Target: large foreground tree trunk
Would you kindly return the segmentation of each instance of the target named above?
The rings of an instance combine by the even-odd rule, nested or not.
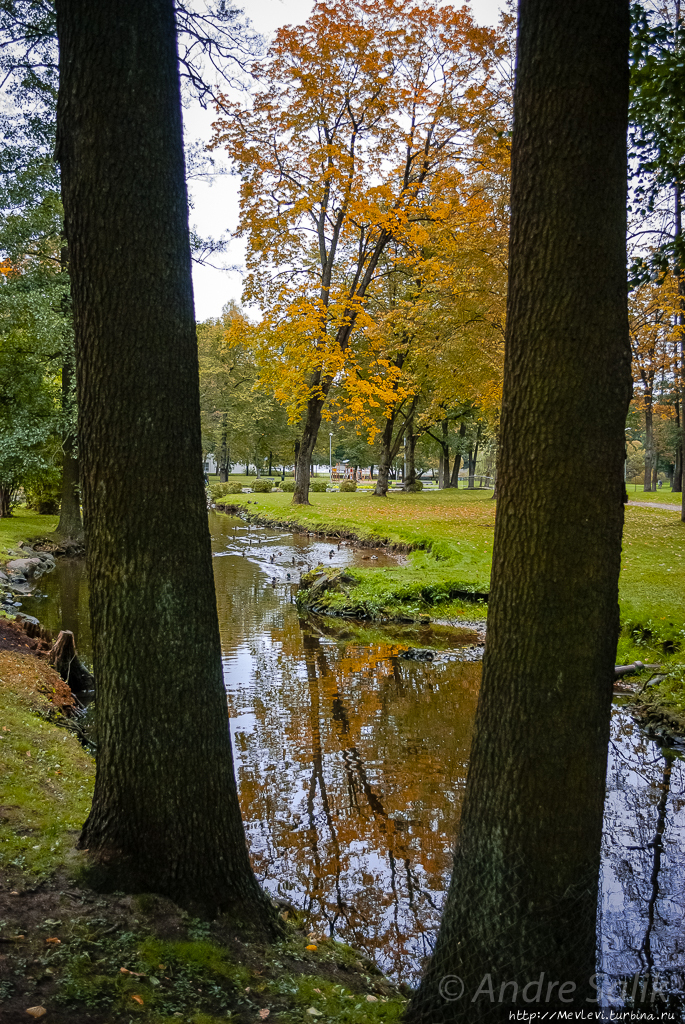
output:
[[[79,435],[87,540],[99,738],[95,794],[80,841],[95,862],[93,876],[118,889],[158,891],[202,912],[231,907],[237,918],[269,924],[271,908],[251,872],[234,779],[203,482],[198,378],[173,0],[56,0],[60,61],[58,140],[73,297],[80,418]]]
[[[507,1021],[512,1009],[593,1008],[596,904],[614,660],[619,627],[618,585],[623,517],[624,428],[631,387],[626,295],[626,154],[629,0],[521,0],[512,165],[510,269],[496,533],[483,679],[452,879],[434,955],[407,1014],[410,1022]]]

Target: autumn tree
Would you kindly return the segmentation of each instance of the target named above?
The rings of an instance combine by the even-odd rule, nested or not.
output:
[[[685,491],[682,486],[683,436],[685,429],[685,235],[683,231],[683,209],[685,185],[685,75],[683,58],[684,28],[680,0],[659,0],[652,4],[636,3],[632,4],[630,139],[632,176],[631,187],[631,208],[635,222],[634,233],[641,242],[651,241],[650,247],[637,246],[633,261],[632,276],[634,283],[643,283],[656,277],[661,279],[670,268],[676,279],[680,297],[679,319],[681,330],[674,343],[674,366],[677,389],[675,412],[681,435],[676,458],[674,489],[683,491],[681,517],[685,522]]]
[[[627,0],[567,0],[528,0],[520,5],[512,155],[511,232],[497,516],[483,677],[452,877],[433,957],[406,1014],[412,1024],[509,1020],[514,1006],[527,1010],[593,1006],[597,895],[614,661],[619,628],[618,587],[623,519],[625,427],[631,384],[627,310],[626,221],[629,10]]]
[[[248,103],[221,100],[212,146],[225,146],[242,178],[239,234],[247,237],[246,299],[259,305],[264,315],[260,364],[264,373],[279,378],[294,416],[302,421],[293,502],[307,503],[310,464],[325,404],[333,383],[356,369],[355,336],[364,331],[366,299],[390,242],[400,246],[411,240],[415,226],[438,215],[440,203],[433,186],[442,168],[458,159],[472,136],[474,123],[484,116],[494,34],[475,26],[466,8],[439,7],[425,0],[343,0],[337,4],[317,3],[305,26],[281,28],[264,61],[251,68],[257,84]],[[376,386],[381,396],[392,372],[385,366]]]
[[[100,874],[100,885],[160,892],[206,913],[229,907],[238,918],[269,926],[273,914],[250,868],[234,778],[201,461],[197,344],[194,317],[174,6],[172,0],[125,0],[113,6],[90,0],[56,0],[60,61],[58,146],[72,286],[80,411],[79,438],[85,512],[95,673],[98,684],[98,761],[93,805],[80,840]]]
[[[669,385],[677,378],[678,365],[672,353],[679,340],[680,328],[678,323],[679,301],[677,281],[669,273],[662,283],[646,282],[637,287],[630,296],[629,311],[630,334],[635,394],[644,415],[645,427],[644,452],[644,491],[655,490],[658,454],[655,443],[654,420],[655,405],[659,397],[658,390],[668,379]]]

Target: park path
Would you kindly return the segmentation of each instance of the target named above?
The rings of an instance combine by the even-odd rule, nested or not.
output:
[[[628,505],[633,506],[655,509],[668,510],[672,510],[680,513],[682,508],[678,505],[663,503],[646,502],[629,500]]]

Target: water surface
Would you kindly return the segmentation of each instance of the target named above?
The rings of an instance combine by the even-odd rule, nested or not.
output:
[[[451,853],[463,795],[480,677],[480,663],[469,659],[475,633],[431,626],[358,629],[344,620],[301,619],[293,602],[299,576],[317,564],[396,564],[389,553],[251,526],[236,518],[212,513],[210,517],[224,666],[241,803],[255,871],[270,893],[304,911],[312,934],[336,935],[368,953],[394,978],[414,983],[433,942],[450,870]],[[598,926],[598,969],[606,975],[604,1004],[627,1007],[647,976],[664,987],[677,1021],[681,1019],[685,962],[685,776],[680,754],[663,751],[646,737],[621,707],[614,707],[609,755]],[[82,564],[62,561],[55,573],[38,581],[47,598],[24,605],[54,631],[62,625],[75,631],[80,652],[88,658],[91,650]],[[441,652],[431,664],[400,657],[406,647],[435,647]]]

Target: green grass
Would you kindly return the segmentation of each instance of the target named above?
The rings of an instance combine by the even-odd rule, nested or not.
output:
[[[682,494],[679,492],[672,492],[667,485],[656,491],[646,492],[641,484],[635,485],[629,482],[626,486],[628,496],[630,501],[670,504],[680,507],[682,503]]]
[[[458,614],[462,607],[471,615],[473,606],[460,600],[451,603],[440,597],[453,589],[488,591],[496,505],[487,492],[461,489],[415,494],[396,493],[384,500],[362,493],[310,494],[311,506],[292,506],[290,494],[238,495],[233,502],[265,521],[288,523],[317,530],[352,534],[366,541],[381,541],[418,548],[410,554],[405,569],[354,569],[359,585],[351,589],[351,599],[380,607],[395,603],[437,615]],[[634,626],[653,622],[665,636],[679,633],[685,622],[685,528],[676,512],[627,507],[620,589],[622,619]]]
[[[7,518],[0,518],[0,559],[7,558],[10,551],[15,550],[19,541],[27,541],[39,537],[43,537],[56,529],[59,517],[55,515],[40,515],[21,506],[15,508],[11,517]]]
[[[77,857],[74,851],[75,840],[89,811],[95,772],[94,760],[83,750],[74,734],[47,721],[50,710],[49,701],[38,692],[50,671],[44,663],[28,655],[3,652],[0,657],[0,776],[2,780],[0,818],[0,867],[13,867],[44,879],[60,865]]]

